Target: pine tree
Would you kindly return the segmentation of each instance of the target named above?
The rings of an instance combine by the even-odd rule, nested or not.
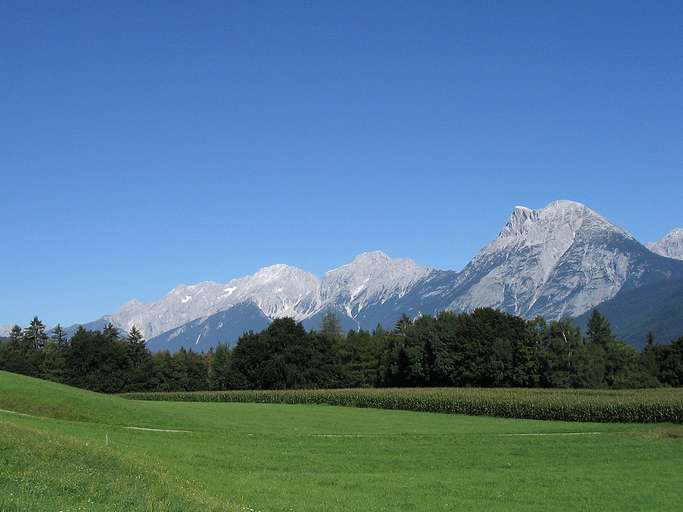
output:
[[[121,343],[125,348],[127,352],[130,365],[128,369],[128,389],[132,391],[149,389],[155,385],[154,380],[153,362],[152,357],[145,344],[145,340],[143,335],[135,325],[129,331],[125,344],[120,341],[115,341],[115,343]]]
[[[136,326],[132,326],[132,327],[128,334],[127,339],[127,343],[135,345],[144,345],[145,341],[142,333],[138,330]]]
[[[48,340],[48,336],[45,331],[45,326],[36,316],[31,322],[29,326],[24,330],[23,337],[24,344],[29,348],[40,350],[44,348]]]
[[[119,336],[119,332],[117,328],[110,322],[108,322],[102,331],[102,333],[106,338],[111,339],[117,339]]]
[[[324,315],[321,324],[321,334],[327,338],[331,340],[338,340],[342,338],[342,330],[341,323],[334,311],[330,310]]]
[[[605,347],[615,340],[615,339],[612,333],[610,325],[606,318],[596,309],[594,309],[587,326],[587,336],[589,343],[600,345]]]
[[[53,341],[58,347],[62,347],[66,344],[67,340],[66,333],[59,322],[56,327],[52,331],[51,341]]]
[[[40,369],[41,377],[42,378],[58,382],[62,381],[63,379],[66,364],[65,355],[65,343],[60,344],[54,340],[50,340],[43,351],[43,357]]]
[[[411,320],[404,312],[400,318],[395,325],[395,332],[399,334],[405,335],[408,329],[412,324]]]
[[[11,330],[9,336],[9,344],[11,348],[15,351],[20,351],[23,343],[23,332],[22,328],[18,325],[14,325]]]

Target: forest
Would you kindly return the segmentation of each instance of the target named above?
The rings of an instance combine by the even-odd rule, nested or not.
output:
[[[126,334],[109,324],[101,332],[79,328],[70,339],[60,325],[49,331],[37,317],[26,327],[15,326],[7,339],[0,341],[0,369],[107,393],[142,391],[190,391],[203,390],[398,387],[638,388],[683,385],[683,337],[670,343],[657,343],[651,333],[641,352],[615,338],[608,322],[597,310],[593,311],[585,333],[569,321],[527,320],[492,309],[483,308],[467,313],[442,312],[436,316],[422,316],[413,320],[404,315],[391,330],[382,329],[342,332],[338,318],[331,312],[326,314],[318,331],[307,331],[291,318],[276,319],[262,332],[245,332],[233,347],[223,343],[205,354],[182,349],[175,353],[149,351],[141,333],[135,326]]]

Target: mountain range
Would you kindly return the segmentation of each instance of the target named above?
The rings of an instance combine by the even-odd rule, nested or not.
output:
[[[147,304],[132,300],[113,313],[83,325],[88,328],[100,328],[108,322],[123,330],[136,326],[143,332],[152,350],[175,350],[181,347],[206,350],[220,342],[233,343],[244,331],[264,329],[274,318],[293,317],[310,329],[318,328],[323,315],[330,310],[336,313],[345,329],[373,329],[379,324],[390,328],[403,313],[411,317],[447,310],[468,311],[480,307],[492,307],[526,318],[542,315],[547,319],[574,318],[581,324],[592,308],[599,306],[613,324],[618,335],[636,345],[641,344],[647,330],[654,330],[662,338],[683,335],[683,229],[675,229],[658,242],[643,245],[628,232],[584,205],[562,199],[537,210],[516,206],[497,237],[484,247],[460,272],[423,267],[408,259],[393,259],[380,251],[364,252],[347,264],[326,272],[322,278],[293,266],[278,264],[260,269],[255,274],[220,283],[209,281],[191,285],[179,285],[157,301]],[[643,308],[642,303],[665,300],[669,308],[655,307]]]

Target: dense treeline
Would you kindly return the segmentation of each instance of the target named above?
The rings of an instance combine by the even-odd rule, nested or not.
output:
[[[276,319],[263,332],[246,332],[232,349],[224,344],[205,354],[189,351],[150,353],[140,332],[135,328],[125,335],[109,324],[102,332],[79,329],[69,340],[59,325],[49,333],[37,317],[26,328],[14,327],[8,340],[0,343],[0,369],[35,376],[102,392],[367,387],[442,386],[487,387],[615,388],[627,388],[683,385],[683,337],[670,344],[656,344],[652,335],[641,353],[614,338],[606,318],[594,311],[584,336],[571,321],[546,322],[541,318],[529,321],[491,309],[479,309],[467,314],[442,313],[435,317],[423,316],[414,321],[403,316],[393,330],[353,331],[343,334],[338,319],[331,313],[325,316],[320,331],[308,331],[290,318]]]

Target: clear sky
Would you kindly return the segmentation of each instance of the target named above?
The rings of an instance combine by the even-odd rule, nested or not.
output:
[[[242,2],[36,2],[0,0],[0,233],[0,323],[26,322],[36,313],[49,324],[91,321],[133,297],[149,302],[178,284],[209,280],[226,281],[272,263],[290,263],[318,274],[351,260],[358,252],[377,249],[433,267],[459,269],[498,232],[515,204],[538,208],[557,198],[580,200],[630,231],[642,241],[656,240],[683,221],[683,8],[680,1],[600,2],[381,1]]]

